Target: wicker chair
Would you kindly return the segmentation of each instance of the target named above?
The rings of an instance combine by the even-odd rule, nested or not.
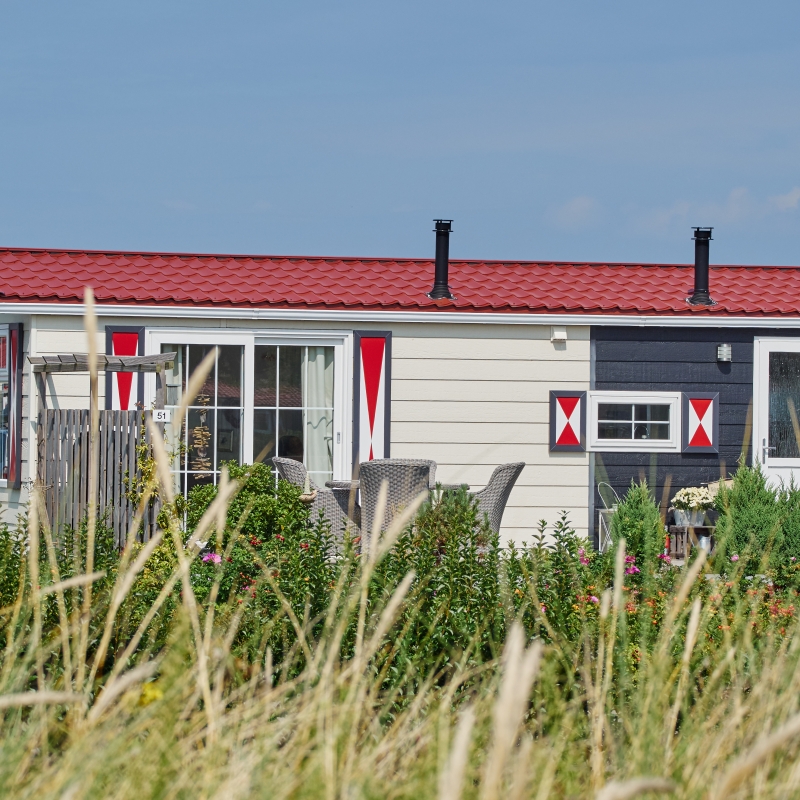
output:
[[[525,461],[500,465],[494,471],[488,483],[484,489],[473,494],[477,500],[479,510],[487,516],[490,526],[495,533],[499,532],[504,511],[512,489],[525,465]]]
[[[433,460],[423,459],[413,459],[390,458],[386,459],[379,459],[381,463],[388,466],[401,465],[428,465],[430,470],[429,477],[429,489],[435,489],[435,478],[437,466],[437,462]]]
[[[312,522],[317,521],[320,510],[330,523],[332,535],[340,536],[348,524],[360,529],[361,513],[361,507],[353,500],[352,519],[348,516],[351,500],[351,491],[344,489],[330,489],[319,487],[309,478],[309,485],[312,491],[316,491],[317,495],[310,505],[310,518]],[[291,459],[280,457],[274,457],[272,461],[280,477],[301,488],[305,488],[306,481],[308,474],[304,465],[300,462]]]
[[[377,500],[384,479],[388,484],[387,506],[380,527],[383,531],[389,526],[393,517],[416,498],[423,491],[430,491],[430,480],[431,462],[426,460],[396,459],[380,459],[361,463],[359,473],[362,508],[362,537],[371,536],[375,517]]]

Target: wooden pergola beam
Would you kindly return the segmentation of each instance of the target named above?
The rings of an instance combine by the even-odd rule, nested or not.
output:
[[[119,356],[98,354],[97,359],[98,370],[109,372],[152,372],[157,373],[173,366],[177,354],[173,352],[146,356]],[[28,356],[28,360],[33,366],[33,373],[81,372],[89,372],[88,354],[58,354],[60,355]]]

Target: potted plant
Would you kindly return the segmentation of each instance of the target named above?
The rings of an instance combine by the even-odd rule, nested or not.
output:
[[[704,487],[687,487],[678,491],[671,501],[674,508],[675,524],[679,526],[690,527],[698,527],[703,525],[706,511],[712,504],[713,500],[708,489]]]

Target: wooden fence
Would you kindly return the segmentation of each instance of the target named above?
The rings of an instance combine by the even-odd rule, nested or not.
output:
[[[66,409],[46,409],[39,414],[38,459],[38,481],[42,487],[48,520],[54,532],[59,533],[66,527],[77,528],[86,514],[90,497],[89,477],[90,441],[90,410]],[[136,511],[136,506],[128,496],[130,483],[141,479],[136,452],[145,424],[145,412],[102,410],[99,415],[99,467],[98,512],[113,531],[115,542],[119,548],[123,546]],[[158,508],[152,503],[145,516],[139,538],[147,541],[155,530]]]

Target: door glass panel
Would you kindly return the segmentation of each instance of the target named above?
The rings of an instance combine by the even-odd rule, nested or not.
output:
[[[219,346],[218,367],[219,377],[217,390],[218,394],[217,406],[241,408],[242,404],[241,400],[242,368],[242,348],[238,346]]]
[[[254,404],[255,408],[264,407],[275,407],[277,395],[277,346],[256,346],[254,362]],[[274,422],[272,430],[274,435]]]
[[[304,458],[303,427],[303,410],[288,410],[280,409],[278,416],[278,455],[287,458],[302,462]]]
[[[769,378],[768,427],[769,437],[770,457],[779,458],[800,458],[800,422],[798,418],[800,411],[800,353],[786,352],[769,352]]]
[[[219,347],[216,362],[199,392],[193,400],[183,424],[178,427],[176,413],[191,374],[213,348],[213,344],[162,344],[162,352],[177,352],[173,368],[166,371],[165,406],[172,410],[172,420],[164,426],[177,489],[187,493],[194,485],[217,482],[222,463],[232,461],[239,463],[242,457],[242,427],[243,423],[242,382],[243,347],[239,345],[224,345]]]
[[[302,407],[302,363],[303,347],[281,346],[279,356],[279,407]]]
[[[276,411],[272,409],[254,409],[253,449],[253,462],[268,463],[275,455]]]

